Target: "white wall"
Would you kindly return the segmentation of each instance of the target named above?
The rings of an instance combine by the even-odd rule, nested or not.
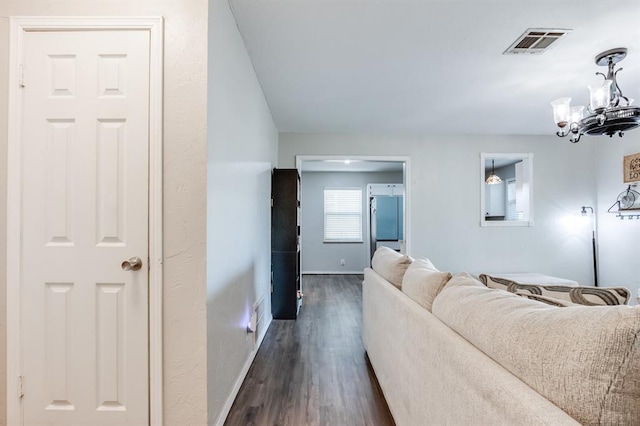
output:
[[[223,421],[255,353],[252,338],[247,336],[246,330],[251,306],[263,296],[265,301],[266,322],[270,320],[270,198],[271,170],[276,161],[278,133],[228,4],[227,0],[209,0],[208,119],[207,204],[207,355],[208,423],[213,424]],[[266,330],[266,323],[262,323],[262,331]]]
[[[339,172],[335,173],[325,172],[303,172],[301,178],[301,238],[302,242],[301,253],[302,258],[301,263],[302,273],[361,273],[369,263],[367,240],[368,236],[367,217],[368,213],[367,192],[367,183],[403,183],[403,172],[384,172],[378,173],[366,172]],[[324,188],[361,188],[363,195],[362,206],[363,220],[362,227],[363,243],[323,243],[324,219]],[[345,265],[341,266],[340,259],[345,259]]]
[[[163,16],[165,20],[164,49],[164,244],[164,392],[165,424],[206,424],[206,362],[205,235],[206,215],[205,206],[206,184],[206,78],[207,0],[109,0],[60,0],[52,1],[30,0],[2,0],[0,6],[0,199],[5,201],[7,125],[6,119],[8,44],[8,16],[32,15],[61,16],[74,15],[97,16]],[[6,241],[4,231],[6,224],[4,208],[0,208],[0,295],[3,302],[6,287],[4,266]],[[4,423],[5,384],[0,382],[0,424]],[[0,346],[0,380],[4,375],[4,357],[5,341],[3,337]]]
[[[452,136],[396,137],[376,135],[341,135],[280,133],[279,167],[294,167],[296,155],[401,155],[411,157],[411,207],[412,233],[406,237],[411,239],[411,256],[427,256],[442,270],[478,272],[514,272],[533,271],[576,280],[587,285],[592,283],[590,232],[578,220],[580,206],[594,204],[596,199],[596,173],[595,140],[588,139],[576,145],[555,136],[476,136],[462,135]],[[533,164],[534,227],[491,227],[483,228],[479,226],[480,208],[480,152],[530,152],[534,154]]]
[[[635,130],[626,133],[624,137],[603,138],[597,142],[598,165],[597,176],[597,196],[599,265],[599,275],[600,285],[605,286],[620,285],[631,289],[633,303],[638,304],[637,298],[640,287],[640,220],[620,220],[613,214],[607,213],[607,209],[616,201],[618,194],[624,191],[628,185],[623,182],[622,166],[623,156],[640,152],[640,130]],[[635,189],[640,192],[640,186]]]

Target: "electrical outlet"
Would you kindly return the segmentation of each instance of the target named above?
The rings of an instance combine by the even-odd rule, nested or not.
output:
[[[346,262],[345,263],[345,259],[341,259],[340,261],[340,265],[343,266],[345,266]]]

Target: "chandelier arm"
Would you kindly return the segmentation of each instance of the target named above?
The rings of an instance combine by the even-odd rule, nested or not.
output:
[[[613,83],[616,91],[619,97],[624,98],[628,103],[628,98],[626,98],[623,94],[621,89],[617,82],[617,73],[622,70],[624,69],[622,68],[618,68],[613,75]]]
[[[570,142],[573,143],[577,143],[579,142],[582,135],[582,133],[578,133],[576,138],[574,134],[572,137],[571,139],[570,137]]]
[[[575,134],[577,134],[579,131],[579,123],[575,122],[572,122],[569,129],[570,133]]]

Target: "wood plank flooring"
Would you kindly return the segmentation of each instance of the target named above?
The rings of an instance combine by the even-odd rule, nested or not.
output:
[[[269,329],[227,418],[225,425],[288,426],[317,425],[373,425],[378,426],[395,425],[365,354],[361,336],[362,308],[362,275],[304,275],[303,280],[304,302],[297,320],[274,320]]]

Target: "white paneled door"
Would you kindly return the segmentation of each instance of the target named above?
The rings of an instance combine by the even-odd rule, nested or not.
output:
[[[24,34],[22,128],[22,270],[21,299],[22,414],[25,425],[143,425],[149,423],[148,253],[149,152],[149,32],[131,30],[28,31]]]

